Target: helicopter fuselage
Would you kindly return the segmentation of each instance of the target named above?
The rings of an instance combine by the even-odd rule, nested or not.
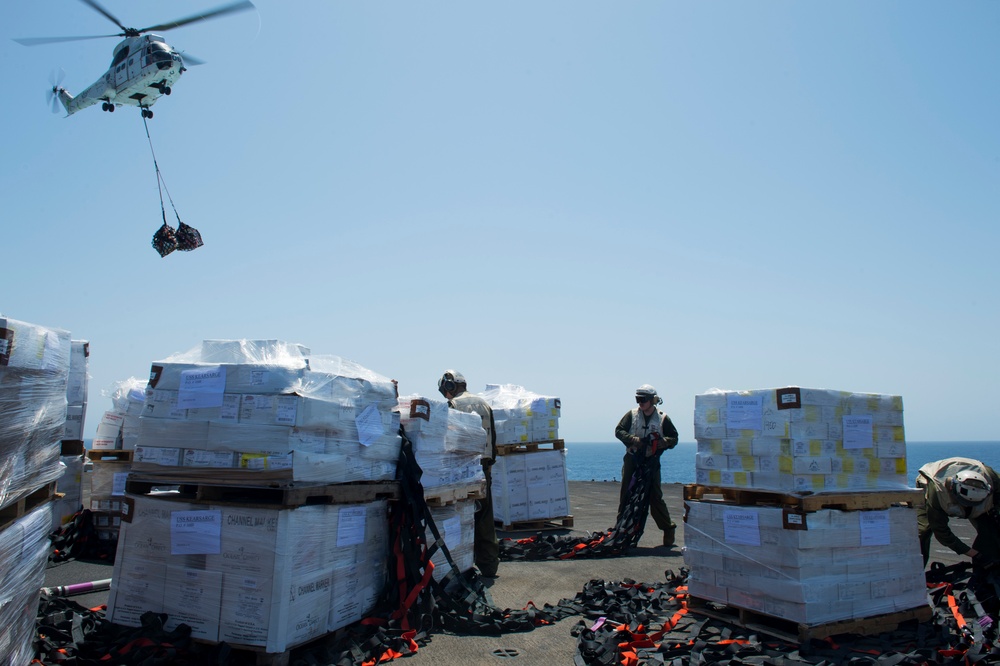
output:
[[[116,46],[111,66],[102,78],[75,96],[62,89],[58,89],[59,98],[69,115],[100,102],[104,102],[103,109],[112,112],[116,106],[126,105],[149,108],[164,94],[170,95],[172,86],[186,69],[182,57],[158,35],[145,34],[135,37],[128,37]]]

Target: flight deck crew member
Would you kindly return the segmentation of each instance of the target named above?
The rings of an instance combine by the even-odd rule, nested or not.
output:
[[[987,568],[1000,562],[1000,532],[995,516],[996,499],[995,494],[1000,486],[1000,478],[994,470],[980,462],[969,458],[954,457],[925,464],[917,473],[916,485],[925,491],[925,504],[918,508],[917,517],[921,550],[925,566],[928,561],[932,535],[943,545],[960,555],[968,555],[975,563]],[[948,525],[951,518],[967,518],[976,530],[977,535],[971,547],[954,534]]]
[[[663,546],[674,546],[676,525],[672,522],[666,505],[663,499],[661,484],[660,455],[663,450],[674,448],[678,441],[678,433],[670,418],[656,406],[663,403],[653,386],[644,384],[637,389],[635,395],[637,406],[622,417],[615,430],[615,435],[627,448],[623,461],[618,520],[620,521],[629,497],[629,484],[636,467],[636,455],[645,456],[645,463],[649,466],[648,483],[649,511],[659,529],[663,530]]]
[[[448,401],[449,406],[460,411],[479,414],[488,439],[481,460],[482,467],[486,482],[486,497],[477,503],[475,515],[474,561],[482,576],[489,578],[496,578],[499,564],[499,550],[494,521],[491,468],[496,459],[497,451],[493,411],[487,402],[479,396],[468,392],[465,377],[455,370],[446,370],[438,382],[438,390]]]

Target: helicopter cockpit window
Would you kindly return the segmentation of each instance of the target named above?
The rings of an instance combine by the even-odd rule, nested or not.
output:
[[[153,62],[157,62],[171,59],[170,51],[166,44],[158,42],[151,42],[147,50],[147,55],[149,56],[149,60]]]
[[[112,63],[112,67],[121,63],[128,57],[129,53],[129,47],[126,45],[119,51],[115,55]]]

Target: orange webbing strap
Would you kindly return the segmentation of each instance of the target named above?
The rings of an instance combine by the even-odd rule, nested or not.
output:
[[[956,621],[959,630],[963,632],[968,631],[967,625],[966,621],[959,608],[959,606],[954,596],[952,586],[947,584],[944,592],[949,609],[954,617]]]

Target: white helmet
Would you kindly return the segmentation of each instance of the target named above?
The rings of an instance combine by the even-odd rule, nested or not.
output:
[[[991,484],[983,474],[972,470],[962,470],[953,477],[952,484],[953,491],[961,503],[969,505],[977,504],[983,501],[991,494],[992,490]]]
[[[641,399],[650,399],[654,405],[661,402],[654,387],[648,384],[645,384],[636,389],[635,395],[637,399],[637,403]]]

